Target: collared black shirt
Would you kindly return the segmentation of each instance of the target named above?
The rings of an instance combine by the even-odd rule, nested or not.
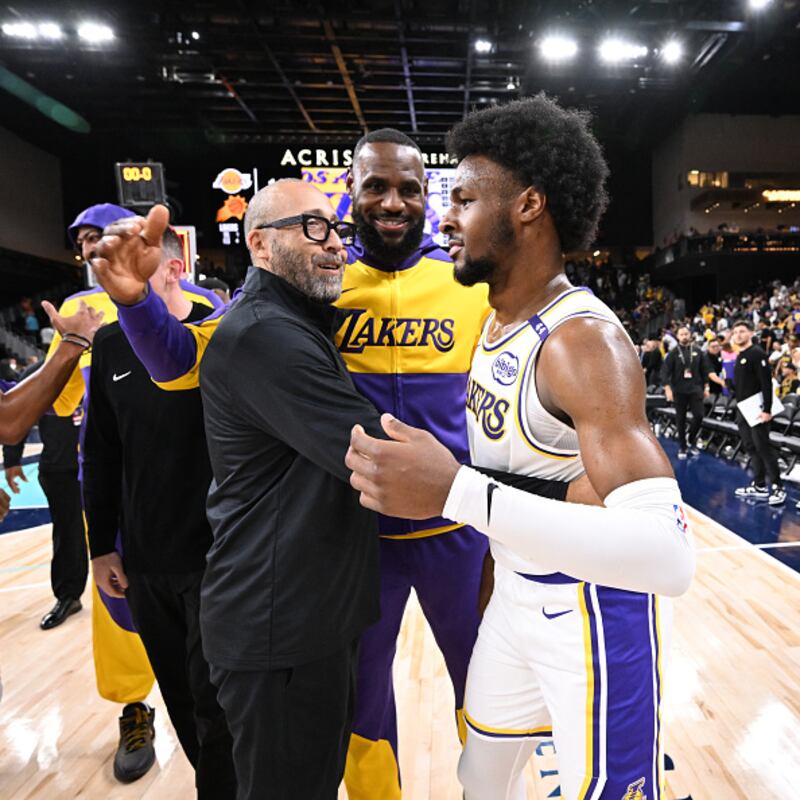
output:
[[[332,339],[343,312],[312,301],[282,279],[262,269],[250,267],[242,292],[221,321],[202,359],[200,377],[213,479],[208,501],[208,515],[214,536],[202,589],[201,616],[204,651],[211,664],[230,670],[276,669],[312,661],[343,647],[379,617],[377,516],[360,505],[344,462],[353,424],[362,424],[371,435],[384,438],[376,409],[357,392]]]
[[[686,347],[677,345],[666,356],[662,369],[662,375],[663,383],[671,387],[674,393],[681,394],[693,394],[698,392],[702,393],[706,379],[706,375],[703,354],[700,348],[693,345]],[[685,370],[691,371],[691,378],[684,378]]]

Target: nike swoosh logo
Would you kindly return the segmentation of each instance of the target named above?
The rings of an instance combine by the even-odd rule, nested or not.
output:
[[[127,372],[119,375],[115,374],[113,374],[112,378],[113,382],[117,382],[121,380],[130,375],[132,371]]]
[[[570,609],[558,612],[552,614],[548,614],[545,608],[542,608],[542,612],[544,616],[548,619],[554,619],[567,614],[572,613],[572,609]]]
[[[351,288],[346,288],[341,290],[340,294],[343,294],[352,291],[358,287],[349,287]]]
[[[493,497],[494,492],[499,488],[498,484],[492,482],[487,485],[487,526],[491,521],[491,517]]]

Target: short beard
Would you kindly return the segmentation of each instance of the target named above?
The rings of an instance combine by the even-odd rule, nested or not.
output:
[[[314,265],[310,258],[290,249],[275,241],[272,247],[272,265],[274,273],[284,279],[309,299],[319,303],[330,304],[338,300],[341,294],[343,270],[329,276],[313,273]]]
[[[418,249],[424,235],[425,215],[421,216],[419,220],[411,225],[401,240],[395,244],[387,244],[377,230],[367,220],[361,213],[354,208],[352,212],[353,220],[356,226],[358,238],[364,247],[366,254],[375,258],[383,264],[392,265],[404,261]]]
[[[496,271],[498,266],[497,262],[493,258],[485,257],[474,260],[465,256],[463,267],[454,267],[454,276],[457,281],[464,286],[471,287],[481,282],[490,283],[492,278]]]
[[[461,284],[469,287],[481,282],[490,283],[498,269],[499,263],[496,257],[489,255],[474,259],[465,255],[463,267],[454,266],[454,278]],[[516,239],[507,208],[498,217],[496,226],[489,239],[489,249],[492,251],[512,245]]]

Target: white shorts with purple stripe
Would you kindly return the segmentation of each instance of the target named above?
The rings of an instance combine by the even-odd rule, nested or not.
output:
[[[480,748],[480,742],[526,740],[552,735],[558,757],[562,796],[570,800],[661,800],[663,792],[663,762],[660,713],[662,677],[671,623],[671,607],[667,599],[580,582],[565,576],[523,576],[496,563],[494,592],[482,622],[468,672],[464,714],[470,735],[463,759],[470,759],[470,746]]]

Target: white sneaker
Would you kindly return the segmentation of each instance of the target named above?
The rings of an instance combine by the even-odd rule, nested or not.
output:
[[[784,488],[773,483],[771,491],[768,497],[768,505],[780,505],[784,503],[786,499],[786,492]]]
[[[736,488],[735,493],[736,497],[761,499],[768,499],[770,495],[769,490],[764,486],[757,486],[753,483],[752,483],[744,487]]]
[[[679,450],[677,456],[678,460],[686,460],[687,458],[687,452],[684,450]]]

